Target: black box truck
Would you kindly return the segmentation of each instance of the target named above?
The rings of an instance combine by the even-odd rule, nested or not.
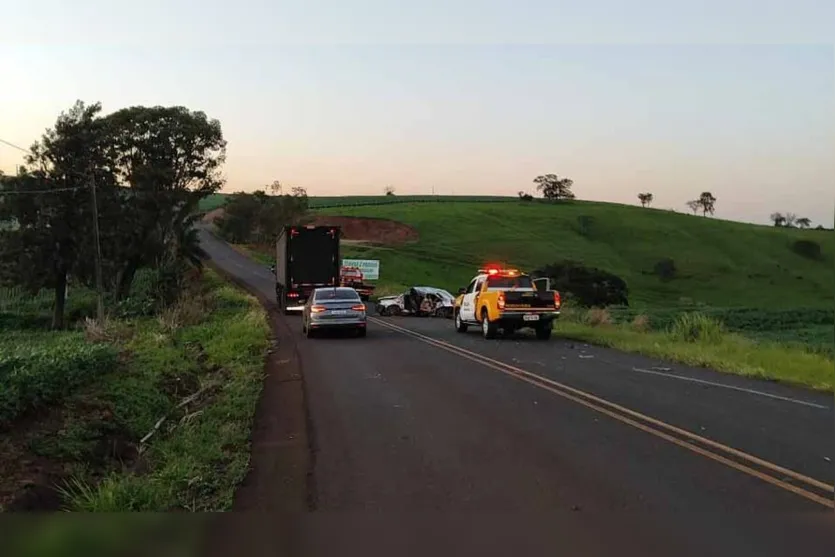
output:
[[[275,267],[276,285],[276,299],[279,307],[286,315],[292,311],[301,311],[306,302],[314,289],[329,286],[339,286],[341,265],[340,250],[340,242],[341,228],[336,226],[289,225],[283,228],[276,241],[276,263]]]

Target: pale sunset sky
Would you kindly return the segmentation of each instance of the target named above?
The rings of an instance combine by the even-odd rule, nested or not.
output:
[[[792,212],[832,227],[835,196],[835,3],[802,0],[687,2],[597,0],[565,2],[559,0],[387,2],[320,0],[253,2],[118,1],[0,0],[0,139],[28,148],[76,100],[101,101],[106,112],[132,105],[184,105],[220,120],[228,143],[227,191],[253,190],[274,180],[307,188],[309,195],[378,195],[390,184],[401,194],[514,194],[521,189],[534,193],[532,180],[537,174],[554,173],[574,179],[578,198],[637,204],[637,192],[653,192],[656,207],[687,211],[684,203],[707,189],[718,198],[716,217],[764,223],[772,211]],[[0,143],[0,170],[13,171],[22,153]]]

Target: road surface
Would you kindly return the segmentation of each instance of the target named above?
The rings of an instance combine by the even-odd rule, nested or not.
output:
[[[658,361],[559,339],[544,342],[522,336],[485,342],[478,333],[456,334],[451,321],[431,318],[371,318],[367,338],[303,338],[299,318],[288,316],[278,340],[298,363],[304,379],[312,459],[307,496],[312,514],[336,512],[393,518],[405,512],[422,516],[527,516],[542,521],[542,543],[628,554],[627,540],[651,540],[659,554],[783,555],[801,550],[811,554],[831,555],[833,509],[833,396]],[[203,231],[203,244],[216,266],[264,298],[275,299],[272,273]],[[496,531],[480,527],[481,536]]]

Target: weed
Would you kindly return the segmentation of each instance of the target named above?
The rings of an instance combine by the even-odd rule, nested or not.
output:
[[[690,313],[683,313],[676,318],[669,330],[670,337],[674,340],[684,342],[692,342],[718,343],[722,342],[726,330],[722,322],[707,316],[701,313],[694,312]]]

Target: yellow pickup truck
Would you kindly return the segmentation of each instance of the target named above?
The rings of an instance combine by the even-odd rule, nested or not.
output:
[[[453,309],[455,327],[458,332],[465,333],[470,325],[481,327],[484,338],[489,339],[495,338],[500,328],[506,335],[523,328],[533,328],[538,339],[545,340],[550,339],[553,322],[559,317],[561,304],[560,293],[549,289],[549,280],[545,278],[535,280],[516,269],[509,269],[493,266],[489,266],[480,270],[467,287],[459,290]]]

